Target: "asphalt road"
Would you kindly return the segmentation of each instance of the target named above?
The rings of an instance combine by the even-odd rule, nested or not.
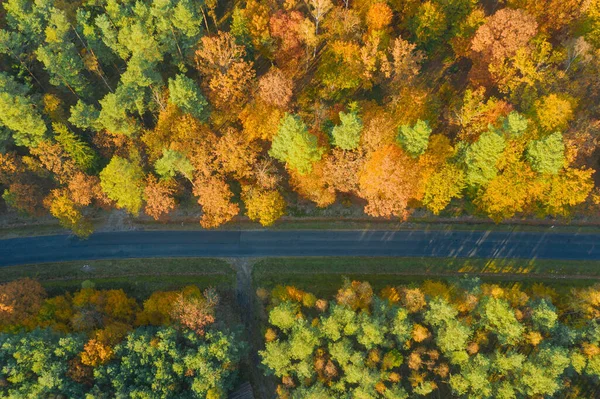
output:
[[[275,231],[262,230],[258,231],[142,231],[95,233],[87,241],[64,235],[46,236],[0,240],[0,266],[60,261],[150,257],[264,257],[287,256],[393,256],[416,257],[459,257],[588,260],[600,260],[600,235],[596,234],[486,231],[322,231]]]

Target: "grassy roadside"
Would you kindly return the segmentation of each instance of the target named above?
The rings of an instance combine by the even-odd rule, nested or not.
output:
[[[547,221],[531,220],[513,221],[497,224],[484,220],[473,220],[469,221],[461,220],[452,221],[447,219],[427,219],[423,218],[413,219],[403,222],[393,220],[326,218],[301,217],[295,218],[284,218],[268,228],[270,230],[389,230],[393,231],[406,230],[428,230],[486,231],[490,230],[511,232],[582,233],[600,233],[600,225],[588,224],[568,224],[556,221],[554,225]],[[55,222],[49,222],[42,224],[25,224],[16,226],[0,227],[0,239],[61,234],[71,234]],[[129,228],[135,228],[141,230],[153,230],[192,231],[203,230],[196,219],[181,219],[173,220],[167,223],[140,219],[129,219]],[[222,226],[216,230],[265,230],[260,224],[243,219],[233,221]],[[96,218],[93,222],[96,231],[102,231],[105,220]]]
[[[416,283],[429,279],[443,279],[456,278],[466,274],[479,276],[483,281],[519,282],[525,285],[542,282],[560,290],[569,289],[574,286],[588,285],[600,281],[600,262],[590,261],[521,260],[515,259],[503,260],[442,258],[385,258],[341,257],[327,258],[315,257],[299,258],[271,258],[258,261],[253,267],[253,278],[255,287],[263,287],[269,289],[279,284],[291,284],[319,295],[325,296],[333,294],[340,286],[344,276],[352,279],[369,281],[375,289],[380,289],[388,285],[396,285]]]
[[[489,230],[514,232],[556,232],[589,233],[600,233],[600,225],[586,224],[562,224],[534,223],[537,221],[528,221],[496,224],[489,221],[477,221],[469,222],[458,220],[453,222],[445,220],[419,219],[403,222],[391,220],[363,219],[336,219],[314,218],[284,218],[268,228],[268,230],[389,230],[393,231],[402,230],[436,230],[485,231]],[[186,231],[203,230],[194,219],[169,223],[162,223],[151,221],[134,221],[135,226],[143,230],[181,230]],[[230,222],[216,229],[218,230],[266,230],[259,223],[243,220]]]
[[[0,268],[0,283],[20,278],[27,277],[38,279],[51,295],[79,289],[84,280],[93,280],[98,289],[123,289],[134,297],[145,298],[154,291],[174,289],[187,285],[193,284],[203,288],[210,286],[223,290],[229,291],[233,290],[235,281],[235,272],[225,260],[198,258],[154,258],[150,259],[129,259],[63,262],[4,267]]]

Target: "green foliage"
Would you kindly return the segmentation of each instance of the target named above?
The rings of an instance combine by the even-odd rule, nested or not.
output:
[[[185,155],[178,151],[169,149],[163,149],[163,156],[155,162],[155,170],[161,177],[166,178],[174,177],[178,173],[179,173],[189,180],[191,181],[194,169],[192,164],[186,157]]]
[[[251,44],[251,40],[248,20],[244,15],[240,8],[236,7],[233,9],[230,30],[231,34],[236,38],[236,43],[247,46],[247,47]]]
[[[416,158],[421,155],[427,150],[429,138],[432,131],[427,121],[418,120],[412,127],[409,125],[403,125],[399,127],[398,132],[397,141],[411,156]]]
[[[506,145],[505,139],[497,133],[491,131],[487,131],[482,134],[476,142],[472,144],[467,148],[464,161],[466,166],[466,179],[468,184],[472,186],[479,186],[484,185],[496,176],[498,170],[496,165],[502,154]]]
[[[16,159],[6,164],[7,200],[17,208],[40,214],[51,211],[43,199],[54,189],[74,204],[53,209],[75,221],[79,203],[86,204],[99,173],[99,156],[107,160],[136,152],[144,175],[156,173],[170,177],[178,173],[197,181],[176,188],[165,179],[147,187],[147,211],[156,217],[176,207],[174,192],[182,204],[195,197],[204,209],[203,225],[215,227],[230,220],[239,207],[230,201],[230,187],[252,187],[253,195],[241,192],[248,216],[268,226],[286,213],[283,198],[299,196],[323,207],[336,203],[336,192],[352,193],[359,201],[342,200],[353,209],[363,204],[367,215],[406,217],[416,205],[438,214],[451,204],[453,214],[486,214],[496,222],[515,216],[568,215],[593,192],[596,105],[600,100],[597,80],[600,9],[599,1],[549,0],[536,7],[533,0],[510,0],[497,9],[481,0],[402,0],[385,3],[310,1],[303,7],[252,1],[239,4],[189,0],[120,1],[4,0],[0,9],[0,152],[14,152]],[[90,178],[86,187],[76,187],[63,176],[55,155],[36,151],[37,145],[57,141]],[[115,206],[97,197],[92,206]],[[285,164],[288,172],[273,166],[274,158]],[[432,385],[421,382],[414,384],[425,393]],[[276,66],[267,76],[264,59]],[[434,142],[427,120],[439,133]],[[271,140],[270,152],[258,141]],[[562,132],[568,140],[559,141],[554,131]],[[64,124],[67,128],[51,128],[49,122]],[[221,200],[205,191],[222,192]]]
[[[572,305],[561,300],[560,310],[547,298],[539,299],[544,290],[539,284],[533,291],[522,292],[516,287],[485,284],[476,279],[463,279],[448,287],[444,283],[428,281],[420,287],[385,287],[379,296],[366,297],[373,290],[364,282],[346,282],[332,301],[318,300],[316,307],[305,307],[301,298],[308,294],[293,287],[277,287],[272,293],[275,306],[268,306],[270,323],[265,350],[259,353],[268,372],[282,380],[277,392],[292,398],[317,397],[404,398],[428,395],[443,397],[487,398],[546,397],[567,397],[587,384],[586,369],[591,377],[597,375],[598,363],[582,355],[581,346],[583,342],[588,352],[595,351],[600,343],[600,328],[595,321],[587,327],[585,321],[574,316]],[[417,293],[425,293],[426,305],[418,310],[408,298]],[[569,340],[561,340],[558,336],[574,328]],[[595,380],[590,380],[590,394],[596,393]],[[353,306],[356,302],[369,303],[366,307]],[[572,294],[579,298],[584,294],[574,289]],[[597,294],[600,287],[596,286],[592,293]]]
[[[514,312],[506,301],[499,299],[490,297],[483,300],[478,310],[478,314],[482,327],[492,332],[497,335],[500,344],[505,345],[516,345],[519,341],[523,339],[524,329],[522,325],[517,320]]]
[[[170,102],[175,105],[184,112],[192,115],[200,120],[206,120],[208,103],[205,97],[203,96],[195,82],[191,79],[182,74],[178,74],[175,79],[169,79],[168,83],[170,99]]]
[[[535,327],[544,331],[548,331],[552,329],[557,325],[558,317],[556,312],[556,308],[550,303],[543,299],[539,303],[534,306],[532,310],[532,320]]]
[[[3,397],[26,398],[39,398],[60,395],[68,397],[83,397],[84,386],[74,381],[68,376],[69,364],[81,351],[85,342],[82,336],[74,335],[66,336],[50,330],[36,330],[15,334],[0,334],[0,380],[5,382],[0,388],[0,393]]]
[[[8,146],[10,145],[12,137],[11,133],[8,129],[3,126],[0,125],[0,154],[2,154],[6,152]]]
[[[20,84],[7,74],[0,72],[0,123],[12,131],[14,140],[17,145],[31,147],[36,147],[39,142],[43,139],[47,131],[47,127],[41,116],[36,109],[34,104],[26,96],[28,90],[26,86]]]
[[[511,136],[516,137],[520,136],[527,130],[529,122],[528,122],[527,118],[515,111],[512,111],[506,118],[503,123],[503,129],[511,135]]]
[[[528,145],[526,155],[527,159],[531,165],[532,169],[539,173],[546,174],[557,174],[565,165],[565,146],[561,132],[556,132],[541,139],[532,141]]]
[[[283,331],[287,331],[291,329],[295,323],[296,318],[297,306],[294,305],[288,302],[283,302],[272,310],[269,315],[269,322],[274,325],[283,330]]]
[[[278,131],[273,140],[269,154],[280,161],[285,163],[291,168],[296,170],[301,174],[306,174],[311,172],[313,163],[321,159],[324,149],[318,146],[317,138],[308,132],[307,127],[298,116],[294,116],[286,113],[280,122]]]
[[[135,121],[127,112],[127,103],[131,101],[126,101],[116,93],[109,93],[100,101],[101,109],[97,121],[100,125],[112,133],[130,136],[137,132],[138,129]]]
[[[70,36],[72,29],[65,13],[62,10],[52,9],[49,16],[48,25],[45,30],[45,43],[37,49],[36,54],[39,61],[43,63],[46,69],[51,76],[50,81],[53,85],[62,85],[79,94],[84,94],[88,84],[82,73],[84,69],[84,65]]]
[[[129,297],[121,290],[95,290],[91,281],[82,282],[82,289],[74,293],[44,299],[45,293],[39,284],[40,293],[31,292],[35,287],[27,280],[0,285],[0,304],[5,305],[16,299],[15,306],[21,308],[29,299],[30,305],[18,311],[33,312],[33,316],[14,326],[15,334],[0,333],[0,396],[14,398],[48,398],[52,397],[85,398],[131,397],[146,398],[154,397],[169,398],[224,398],[235,382],[240,361],[245,356],[247,347],[237,334],[230,331],[212,317],[202,334],[181,326],[164,325],[160,327],[147,327],[148,316],[157,314],[177,316],[173,312],[181,301],[203,295],[196,286],[187,286],[178,291],[155,292],[145,303],[142,312],[135,299]],[[27,295],[40,296],[37,308]],[[168,316],[161,324],[174,323]],[[210,295],[211,300],[219,301],[215,295]],[[194,316],[204,317],[201,311]]]
[[[445,15],[436,1],[426,1],[419,6],[416,14],[409,23],[409,27],[415,38],[417,43],[423,48],[431,52],[442,38],[447,27],[447,23]]]
[[[135,215],[141,210],[143,202],[144,184],[144,174],[140,166],[126,159],[114,155],[109,164],[100,172],[100,183],[103,190],[110,199],[116,202],[117,206],[126,210],[130,213]]]
[[[96,369],[97,388],[113,397],[147,397],[178,398],[221,397],[221,393],[230,389],[236,371],[234,367],[240,360],[245,346],[234,335],[218,331],[208,331],[205,336],[200,336],[190,331],[179,331],[171,327],[146,327],[136,329],[127,336],[124,341],[115,347],[115,360]]]
[[[55,135],[55,139],[72,158],[81,169],[85,171],[91,171],[97,164],[97,156],[93,149],[85,142],[79,138],[76,134],[67,128],[64,124],[55,123],[52,125]]]
[[[75,105],[71,107],[70,112],[69,122],[78,128],[83,129],[100,130],[102,126],[98,122],[99,117],[100,113],[94,106],[87,104],[83,101],[79,100]]]
[[[340,112],[339,116],[341,124],[333,127],[332,131],[333,143],[336,146],[344,150],[353,150],[358,147],[363,126],[362,121],[356,113],[352,112],[348,113]]]

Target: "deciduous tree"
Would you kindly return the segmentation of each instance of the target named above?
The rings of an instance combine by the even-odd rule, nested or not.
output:
[[[392,144],[375,151],[365,163],[359,175],[359,194],[368,202],[364,209],[368,215],[388,217],[395,216],[403,218],[406,216],[408,202],[416,197],[419,188],[421,176],[417,164],[412,158],[396,145]]]
[[[114,201],[119,208],[123,208],[133,215],[138,214],[141,209],[143,204],[144,182],[144,175],[140,166],[128,160],[114,155],[109,164],[100,172],[100,184],[103,190],[110,199]]]
[[[242,196],[248,217],[252,220],[260,222],[264,226],[270,226],[282,216],[285,214],[286,203],[280,192],[276,190],[264,191],[254,187],[249,187],[244,189]]]

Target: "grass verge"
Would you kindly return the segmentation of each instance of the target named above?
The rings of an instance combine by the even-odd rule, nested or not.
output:
[[[130,259],[83,261],[48,263],[4,267],[0,268],[0,283],[26,277],[35,278],[42,284],[51,295],[79,289],[83,281],[92,280],[99,289],[123,289],[134,297],[145,298],[154,291],[174,289],[193,284],[203,288],[211,286],[223,290],[232,290],[235,282],[235,272],[224,260],[199,258],[152,258],[148,259]]]
[[[485,281],[510,282],[519,282],[524,285],[543,282],[561,291],[567,290],[575,286],[589,285],[600,281],[600,262],[592,261],[523,260],[515,259],[504,260],[444,258],[400,258],[334,257],[292,257],[288,258],[271,258],[258,261],[253,268],[254,286],[270,289],[277,285],[291,284],[320,296],[332,295],[340,286],[344,276],[351,279],[369,281],[376,290],[389,285],[401,285],[421,282],[425,280],[458,278],[465,274],[478,276]]]

